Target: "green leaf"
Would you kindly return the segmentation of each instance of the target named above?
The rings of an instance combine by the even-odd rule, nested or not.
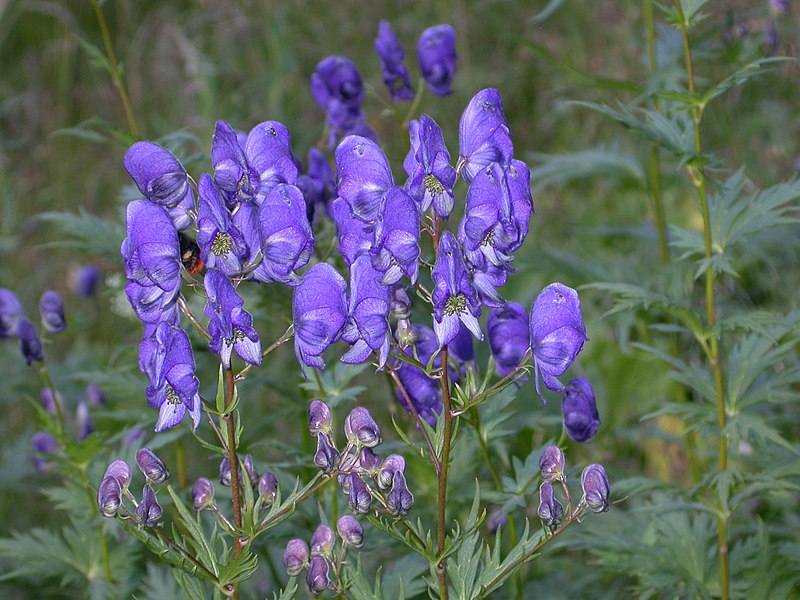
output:
[[[529,152],[528,157],[538,164],[532,171],[532,178],[540,187],[562,186],[574,180],[596,177],[613,178],[632,181],[639,185],[643,185],[645,181],[645,173],[638,159],[613,147],[602,147],[565,154],[548,154]]]
[[[211,545],[207,539],[201,525],[200,517],[200,513],[192,514],[187,508],[181,499],[174,491],[169,483],[166,488],[171,498],[178,513],[177,520],[181,525],[189,533],[187,540],[195,550],[197,560],[218,578],[219,576],[219,567]]]
[[[273,600],[294,600],[298,589],[297,581],[296,577],[289,577],[285,588],[281,592],[279,596],[277,592],[273,592]]]
[[[743,85],[751,79],[763,74],[771,71],[781,64],[789,61],[793,62],[798,60],[796,57],[768,57],[759,59],[746,65],[733,73],[717,84],[713,85],[704,92],[701,97],[701,101],[703,106],[707,105],[710,101],[722,95],[733,88]]]
[[[119,260],[119,248],[120,242],[125,236],[125,229],[121,224],[108,221],[90,214],[80,207],[77,214],[69,212],[44,212],[38,217],[55,225],[62,235],[69,239],[47,243],[47,247],[68,247],[79,248],[94,255],[105,257],[115,263]]]

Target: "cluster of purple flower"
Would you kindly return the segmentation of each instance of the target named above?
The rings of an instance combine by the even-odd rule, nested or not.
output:
[[[28,365],[44,359],[43,349],[41,341],[32,322],[26,317],[22,305],[17,297],[11,290],[0,288],[0,340],[12,337],[17,337],[20,344],[20,350]],[[66,324],[63,300],[57,292],[48,289],[40,298],[39,309],[42,324],[46,330],[52,333],[58,333],[66,329]]]
[[[119,515],[121,519],[131,520],[143,527],[156,527],[160,525],[163,511],[157,499],[153,485],[158,485],[169,479],[169,472],[162,460],[146,447],[136,452],[136,463],[144,475],[146,480],[142,493],[142,498],[139,503],[129,490],[132,474],[130,466],[124,460],[115,460],[109,464],[97,491],[97,502],[100,513],[109,519]],[[132,503],[134,510],[130,510],[122,501],[126,498]]]

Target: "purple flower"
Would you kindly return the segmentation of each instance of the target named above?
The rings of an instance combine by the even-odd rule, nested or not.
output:
[[[83,440],[96,430],[89,414],[88,406],[85,401],[81,401],[78,405],[76,411],[77,437],[79,440]]]
[[[473,337],[470,331],[461,322],[456,336],[452,339],[448,345],[448,349],[450,356],[463,366],[465,364],[474,360],[474,350]]]
[[[419,120],[410,121],[409,130],[411,147],[404,161],[404,168],[409,177],[404,187],[417,204],[421,214],[427,212],[431,205],[440,217],[447,218],[452,210],[454,203],[453,186],[457,178],[455,170],[450,164],[450,155],[446,147],[441,130],[434,120],[424,113]]]
[[[560,283],[549,284],[539,295],[531,309],[530,326],[531,351],[534,359],[536,388],[541,398],[539,382],[540,374],[547,388],[556,392],[563,392],[565,388],[556,378],[564,373],[574,361],[584,344],[588,340],[581,314],[579,297],[576,291]]]
[[[308,219],[310,223],[314,223],[314,217],[320,205],[327,205],[334,196],[335,183],[332,171],[325,155],[314,146],[309,150],[307,174],[298,176],[296,185],[302,192],[305,199]]]
[[[389,510],[395,515],[406,515],[415,499],[408,489],[403,471],[398,470],[393,474],[392,486],[388,494],[386,499]]]
[[[376,473],[381,465],[381,460],[380,456],[376,454],[369,448],[363,447],[359,453],[358,466],[361,472],[371,477]]]
[[[310,403],[308,412],[309,422],[309,430],[312,436],[321,433],[330,433],[332,425],[332,417],[330,409],[326,403],[319,399],[315,399]]]
[[[374,350],[380,352],[378,368],[383,368],[388,358],[390,346],[390,335],[388,318],[390,307],[390,288],[381,282],[382,273],[376,270],[368,256],[362,255],[355,260],[350,269],[351,276],[348,315],[348,322],[341,337],[352,346],[341,358],[342,363],[357,364],[366,361]]]
[[[395,473],[399,471],[404,473],[406,464],[404,459],[401,455],[393,454],[387,457],[383,462],[377,477],[377,483],[380,488],[385,490],[391,488],[394,480]]]
[[[136,510],[137,516],[142,527],[154,527],[158,526],[163,514],[162,508],[158,502],[155,494],[153,490],[149,485],[145,485],[143,489],[143,495],[142,500]]]
[[[108,476],[103,479],[98,487],[97,496],[97,502],[99,510],[102,516],[110,518],[114,517],[122,502],[122,491],[119,482],[114,477]]]
[[[308,588],[313,594],[318,595],[328,587],[330,583],[329,574],[329,566],[327,560],[321,556],[312,556],[309,565],[306,581]]]
[[[56,391],[54,396],[50,387],[41,388],[40,394],[40,398],[43,406],[48,413],[54,416],[58,414],[58,409],[56,404],[63,408],[63,398],[60,392]]]
[[[546,527],[552,527],[559,523],[563,514],[563,507],[555,496],[553,487],[551,483],[543,483],[540,488],[540,501],[538,509],[538,515]]]
[[[219,354],[224,367],[229,369],[231,354],[233,350],[245,361],[253,365],[261,365],[261,346],[257,331],[253,328],[251,315],[243,309],[244,301],[237,293],[229,279],[216,270],[208,269],[204,280],[207,299],[205,314],[210,319],[208,329],[212,338],[209,347],[215,354]]]
[[[31,443],[33,451],[32,460],[34,466],[41,474],[50,468],[50,462],[39,455],[53,455],[58,451],[59,445],[57,440],[51,433],[44,431],[40,431],[31,436]]]
[[[313,98],[326,113],[330,113],[333,107],[342,106],[348,108],[358,108],[363,100],[363,85],[361,77],[355,65],[346,57],[333,55],[322,60],[316,67],[311,77],[311,90]]]
[[[97,383],[91,383],[86,386],[85,392],[88,404],[92,407],[98,407],[104,405],[106,400],[104,393]]]
[[[433,325],[440,347],[446,345],[457,335],[460,321],[466,326],[476,338],[483,340],[483,336],[477,318],[482,313],[475,289],[469,281],[469,279],[460,247],[453,236],[449,231],[445,231],[440,240],[436,261],[431,275],[435,285],[432,296],[434,321]]]
[[[497,89],[488,88],[479,92],[473,97],[462,115],[459,128],[459,138],[460,156],[456,170],[470,184],[478,172],[495,162],[505,166],[509,164],[513,155],[513,146],[507,121],[504,115],[501,97]]]
[[[211,156],[214,169],[214,182],[225,195],[229,206],[254,199],[259,183],[259,174],[249,163],[240,142],[237,134],[226,121],[217,121],[212,139],[211,150]]]
[[[266,121],[255,126],[247,135],[244,149],[249,165],[258,175],[260,181],[255,200],[259,204],[263,201],[276,185],[282,183],[295,185],[298,174],[298,167],[291,149],[291,137],[287,128],[282,124],[276,121]]]
[[[360,548],[363,544],[363,540],[364,532],[363,528],[357,519],[351,515],[344,515],[337,520],[337,531],[345,543],[355,548]]]
[[[225,205],[223,199],[217,186],[208,174],[203,174],[200,179],[198,187],[199,204],[198,208],[197,225],[198,229],[197,242],[200,249],[200,256],[207,268],[212,269],[217,269],[229,276],[237,275],[242,271],[248,250],[244,237],[237,227],[233,225],[231,214]]]
[[[380,431],[377,424],[367,409],[363,407],[358,406],[353,408],[346,418],[344,424],[344,430],[349,443],[362,447],[373,448],[381,443]]]
[[[143,195],[150,201],[167,209],[176,229],[182,230],[188,227],[192,220],[189,211],[194,208],[193,195],[189,182],[189,177],[185,169],[174,155],[162,147],[151,142],[144,141],[133,144],[124,155],[123,162],[125,168]]]
[[[387,21],[383,20],[379,24],[378,36],[375,40],[375,49],[379,56],[381,61],[382,74],[383,80],[391,95],[393,101],[414,99],[414,92],[411,86],[408,70],[403,64],[404,51],[400,43],[390,25]]]
[[[592,512],[598,513],[608,510],[608,498],[610,491],[608,479],[602,465],[596,464],[591,464],[584,468],[581,477],[581,484],[583,492],[582,500]]]
[[[316,434],[317,440],[317,450],[314,456],[314,464],[321,469],[324,473],[328,473],[332,471],[338,466],[340,454],[331,441],[328,435],[322,432]]]
[[[420,36],[417,49],[420,71],[430,90],[435,94],[441,96],[449,95],[452,91],[451,86],[456,70],[455,31],[451,25],[442,24],[426,29]]]
[[[126,461],[117,459],[111,462],[105,471],[104,478],[110,476],[115,478],[118,482],[122,490],[124,490],[129,486],[132,475],[130,466]]]
[[[145,476],[148,483],[161,484],[169,478],[169,472],[166,466],[161,459],[157,456],[148,448],[142,448],[136,452],[136,461],[137,465]]]
[[[318,263],[308,270],[295,290],[293,298],[293,319],[295,334],[295,352],[301,367],[308,366],[324,369],[324,362],[321,356],[328,347],[339,339],[347,318],[346,283],[334,268],[326,263]]]
[[[510,270],[507,266],[496,266],[484,260],[482,265],[477,266],[468,262],[468,266],[471,270],[472,280],[474,286],[482,303],[487,306],[494,308],[498,308],[503,306],[505,302],[496,290],[503,287],[507,281]]]
[[[361,136],[351,135],[342,140],[334,152],[337,167],[338,195],[347,202],[356,217],[366,222],[373,222],[377,218],[383,196],[394,183],[389,163],[384,153],[376,142]]]
[[[503,307],[492,309],[487,322],[487,331],[491,353],[494,358],[497,372],[503,378],[519,366],[530,347],[530,332],[528,314],[521,304],[514,302],[508,302]]]
[[[292,539],[287,544],[283,556],[283,561],[287,574],[291,577],[298,576],[308,564],[309,551],[306,542],[301,539]]]
[[[218,479],[221,485],[225,487],[231,487],[232,483],[232,473],[231,466],[229,458],[225,455],[220,462],[218,473]]]
[[[0,339],[2,339],[16,334],[17,323],[24,315],[22,307],[16,295],[11,291],[4,288],[0,288]]]
[[[790,0],[770,0],[769,3],[771,12],[778,14],[788,14],[790,9]]]
[[[600,425],[600,421],[593,389],[589,381],[584,378],[580,377],[572,380],[568,383],[564,391],[562,407],[565,429],[572,439],[579,442],[585,442],[596,434]]]
[[[336,225],[339,243],[337,248],[349,267],[358,256],[369,251],[372,246],[373,234],[368,231],[369,225],[354,216],[348,203],[342,197],[337,197],[331,204],[331,216]]]
[[[259,478],[257,487],[259,495],[262,500],[262,506],[266,507],[271,506],[277,494],[278,488],[278,483],[275,475],[271,472],[266,472]]]
[[[324,524],[320,524],[316,529],[311,539],[310,546],[311,556],[331,556],[335,539],[333,531],[330,527]]]
[[[352,512],[366,514],[369,510],[372,501],[372,497],[370,492],[366,485],[358,475],[354,473],[349,476],[349,489],[348,506]]]
[[[73,281],[75,291],[80,295],[87,298],[93,296],[96,290],[98,281],[100,276],[100,271],[95,265],[84,265],[77,273]]]
[[[541,476],[544,482],[563,481],[565,465],[565,458],[562,450],[557,446],[552,445],[545,448],[539,460]]]
[[[257,486],[259,478],[258,474],[254,467],[252,456],[249,454],[247,454],[242,461],[242,469],[240,472],[240,476],[242,476],[242,471],[246,474],[252,486]]]
[[[192,488],[192,500],[194,510],[198,512],[214,506],[214,496],[215,490],[212,482],[206,478],[200,478],[197,479]]]
[[[44,360],[43,348],[41,342],[33,324],[27,318],[23,317],[18,320],[16,327],[16,333],[20,341],[20,350],[28,365],[36,361],[40,361]]]
[[[401,187],[393,186],[384,195],[381,209],[374,230],[374,236],[370,254],[373,259],[373,264],[383,275],[380,282],[387,285],[395,284],[405,275],[411,280],[412,284],[416,282],[419,269],[418,258],[420,253],[419,244],[419,221],[413,201]]]

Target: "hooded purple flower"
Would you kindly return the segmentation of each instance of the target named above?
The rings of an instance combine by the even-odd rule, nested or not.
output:
[[[505,377],[519,366],[524,356],[530,347],[530,332],[528,314],[521,304],[514,302],[508,302],[503,307],[492,310],[487,321],[487,330],[491,352],[495,360],[496,370],[501,377]]]
[[[347,318],[346,283],[342,277],[334,268],[326,263],[318,263],[308,270],[295,290],[293,298],[293,319],[295,334],[295,352],[301,367],[310,366],[317,368],[324,368],[324,362],[321,356],[328,347],[339,339]]]
[[[531,348],[534,361],[536,388],[541,398],[539,380],[540,374],[547,388],[556,392],[563,392],[566,388],[556,378],[564,373],[574,361],[584,344],[588,340],[580,309],[580,301],[576,291],[560,283],[553,283],[542,290],[533,305],[530,318]]]
[[[591,464],[583,469],[581,476],[581,484],[583,492],[582,502],[593,512],[597,513],[607,511],[609,506],[608,499],[610,492],[609,482],[603,466],[599,464]]]
[[[0,339],[2,339],[16,334],[17,323],[24,314],[21,304],[15,294],[11,291],[4,288],[0,288]]]
[[[434,322],[434,328],[441,348],[448,343],[457,335],[460,321],[470,330],[475,337],[482,340],[483,336],[477,318],[482,313],[475,290],[469,280],[461,249],[453,236],[448,230],[441,237],[435,265],[431,274],[435,287],[432,295]]]
[[[228,278],[218,271],[209,269],[204,280],[207,299],[205,314],[210,319],[208,330],[212,338],[209,347],[215,354],[219,354],[224,367],[229,369],[231,353],[234,350],[245,361],[253,365],[261,365],[261,346],[257,331],[253,328],[251,315],[242,308],[244,303],[243,299],[239,296]]]
[[[394,186],[387,191],[383,198],[382,207],[375,225],[373,243],[370,251],[375,268],[382,273],[381,283],[388,285],[395,284],[405,275],[411,280],[412,284],[417,280],[419,268],[418,258],[420,253],[419,242],[419,221],[414,203],[409,196],[402,188]]]
[[[315,71],[311,77],[311,90],[313,98],[322,109],[329,113],[332,106],[339,105],[349,108],[358,108],[363,100],[363,85],[361,77],[355,65],[346,57],[333,55],[326,58],[316,65]]]
[[[473,284],[483,304],[490,307],[497,308],[503,306],[505,302],[497,291],[497,288],[503,287],[507,281],[511,269],[505,266],[496,266],[483,259],[483,263],[477,266],[467,261],[467,264],[470,270]]]
[[[447,96],[452,92],[451,86],[456,70],[455,31],[451,25],[442,24],[426,29],[420,36],[417,49],[420,71],[430,90],[435,94],[441,96]]]
[[[147,399],[151,406],[160,409],[155,428],[155,432],[160,432],[179,424],[188,410],[196,429],[199,424],[201,409],[201,401],[198,393],[199,383],[194,374],[195,364],[188,335],[180,328],[168,323],[159,323],[154,336],[155,350],[150,357],[152,363],[146,366],[148,374],[151,374],[151,384],[146,391]]]
[[[373,351],[379,351],[379,369],[384,366],[388,358],[390,346],[389,315],[391,289],[381,282],[382,273],[374,268],[369,257],[364,254],[355,260],[350,269],[350,288],[348,318],[348,323],[341,337],[351,345],[351,349],[340,358],[342,363],[357,364],[366,361]]]
[[[103,479],[98,487],[97,494],[97,502],[99,510],[102,516],[109,518],[114,517],[122,502],[122,491],[119,483],[114,477],[108,476]]]
[[[309,589],[315,596],[324,591],[330,585],[329,570],[330,568],[327,560],[321,556],[312,556],[309,563],[308,572],[306,578],[306,582]]]
[[[363,544],[363,540],[364,532],[363,528],[357,519],[351,515],[344,515],[337,520],[337,531],[345,543],[355,548],[360,548]]]
[[[282,124],[276,121],[266,121],[255,126],[247,135],[244,150],[249,166],[258,176],[259,182],[255,200],[259,204],[266,198],[277,184],[283,183],[295,185],[298,174],[298,168],[291,149],[291,138],[288,129]]]
[[[27,318],[23,317],[19,319],[16,328],[18,337],[20,341],[20,350],[28,365],[34,362],[44,360],[43,348],[41,342],[33,324]]]
[[[94,296],[100,276],[100,270],[95,266],[90,264],[82,267],[75,275],[72,281],[75,291],[80,295],[87,298]]]
[[[137,465],[145,476],[148,483],[161,484],[169,478],[169,472],[163,461],[153,452],[149,448],[145,447],[137,451],[135,457]]]
[[[239,274],[243,268],[243,263],[248,253],[247,245],[241,232],[232,224],[232,217],[224,202],[219,189],[212,179],[208,174],[203,174],[200,179],[198,187],[199,203],[197,221],[198,232],[197,243],[200,249],[201,258],[208,269],[218,269],[226,275],[231,276]]]
[[[392,486],[387,496],[387,504],[390,511],[395,515],[406,515],[414,501],[414,497],[408,489],[404,473],[402,470],[396,470],[393,476]]]
[[[450,155],[446,147],[441,130],[434,120],[424,113],[418,121],[414,120],[409,124],[410,150],[404,161],[404,168],[409,177],[404,187],[417,204],[420,213],[425,213],[433,203],[435,212],[442,218],[447,218],[452,210],[454,203],[453,186],[457,178],[455,170],[450,164]]]
[[[310,223],[314,223],[314,216],[321,205],[327,206],[329,202],[334,196],[335,183],[332,171],[325,155],[317,147],[313,147],[309,150],[308,159],[308,168],[306,174],[298,176],[296,185],[302,191],[306,204],[308,219]]]
[[[591,384],[584,378],[580,377],[572,380],[566,386],[563,397],[562,409],[565,427],[567,432],[572,439],[579,442],[585,442],[596,434],[600,425],[600,421],[594,393]]]
[[[42,323],[47,330],[52,333],[57,333],[63,331],[66,327],[66,323],[64,313],[64,304],[60,295],[51,289],[43,293],[40,300],[39,307]]]
[[[136,510],[137,516],[142,527],[154,527],[158,526],[163,514],[162,508],[158,502],[155,494],[153,490],[149,485],[144,485],[142,500]]]
[[[456,171],[470,184],[478,172],[495,162],[505,166],[509,164],[513,155],[513,146],[507,121],[504,115],[501,97],[497,89],[487,88],[477,93],[471,100],[461,117],[459,129],[459,138],[460,156]]]
[[[348,266],[352,265],[356,258],[370,250],[373,240],[373,234],[368,231],[369,226],[361,220],[353,216],[350,206],[343,198],[337,197],[331,204],[331,216],[336,224],[339,243],[338,249]]]
[[[291,577],[299,575],[308,564],[309,553],[308,546],[304,540],[296,538],[289,541],[286,546],[284,551],[283,558],[284,566],[288,575]]]
[[[378,36],[375,41],[375,48],[380,58],[383,80],[391,95],[393,101],[410,100],[414,98],[414,92],[411,86],[408,70],[403,64],[404,51],[400,43],[390,25],[387,21],[383,20],[379,23]]]
[[[390,166],[384,153],[377,143],[364,137],[352,135],[342,140],[334,152],[337,167],[338,195],[348,203],[354,215],[365,222],[372,222],[377,218],[383,196],[394,183]]]
[[[538,515],[545,525],[549,527],[553,527],[559,523],[563,514],[563,507],[555,496],[553,487],[551,483],[543,483],[540,488],[540,503],[538,509]]]
[[[185,169],[174,155],[162,147],[151,142],[144,141],[133,144],[126,153],[123,159],[124,166],[142,194],[150,201],[167,209],[176,229],[182,230],[190,226],[192,220],[189,211],[194,208],[193,193],[189,183],[189,177]]]
[[[233,130],[227,122],[221,120],[216,123],[211,146],[211,156],[214,169],[214,182],[225,195],[229,206],[254,199],[259,183],[259,174],[248,162],[236,131]]]

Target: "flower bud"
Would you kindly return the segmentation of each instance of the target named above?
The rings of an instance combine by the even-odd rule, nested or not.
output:
[[[50,462],[46,459],[39,456],[37,454],[51,455],[56,453],[59,447],[57,439],[51,434],[45,431],[41,431],[34,434],[31,439],[31,444],[34,452],[32,459],[35,468],[40,472],[46,472],[50,467]]]
[[[308,547],[305,541],[301,539],[293,539],[288,542],[284,551],[283,560],[286,571],[289,576],[298,576],[308,564],[309,552]]]
[[[18,321],[24,315],[22,307],[16,295],[8,289],[0,288],[0,339],[6,338],[16,334]]]
[[[490,534],[496,533],[500,528],[505,526],[508,522],[508,514],[500,509],[493,510],[488,517],[487,522],[488,529]]]
[[[332,552],[335,540],[333,531],[330,527],[324,524],[320,524],[315,531],[311,539],[310,548],[311,552],[311,556],[330,556]]]
[[[50,290],[45,292],[41,297],[39,306],[42,323],[46,329],[52,333],[57,333],[64,330],[66,326],[63,300],[57,292]]]
[[[258,481],[258,490],[259,494],[262,499],[262,505],[266,507],[271,506],[277,494],[278,486],[277,480],[275,476],[272,472],[265,472]]]
[[[343,515],[337,522],[337,531],[345,543],[355,548],[360,548],[363,544],[364,529],[358,520],[351,515]]]
[[[164,482],[169,476],[169,472],[164,463],[151,451],[147,448],[142,448],[136,452],[136,463],[145,476],[148,482],[158,484]]]
[[[248,454],[244,458],[242,462],[244,471],[247,475],[250,480],[252,486],[256,486],[260,478],[254,468],[252,456]]]
[[[58,414],[57,404],[63,407],[63,399],[60,392],[56,391],[55,396],[49,387],[41,389],[40,396],[43,406],[48,413],[54,416]]]
[[[392,287],[390,308],[391,316],[410,325],[408,321],[411,315],[411,300],[405,288],[399,285],[396,285]]]
[[[381,440],[378,426],[367,409],[362,407],[355,407],[346,418],[344,428],[348,441],[357,445],[371,448],[380,444]]]
[[[419,338],[419,332],[417,328],[413,326],[410,320],[404,319],[398,321],[396,332],[396,338],[398,343],[401,348],[407,348],[415,345]]]
[[[149,485],[145,485],[143,489],[143,498],[136,511],[140,524],[144,527],[154,527],[158,526],[163,514],[162,508],[159,504],[153,490]]]
[[[94,383],[87,384],[87,386],[85,391],[88,405],[92,407],[98,407],[105,404],[105,396],[98,384]]]
[[[404,472],[405,466],[405,461],[403,457],[393,453],[384,460],[377,478],[377,482],[380,489],[389,489],[392,485],[394,474],[397,471]]]
[[[321,556],[312,556],[306,580],[309,590],[316,595],[325,590],[330,585],[329,574],[329,565],[325,558]]]
[[[370,477],[374,476],[381,464],[381,458],[369,448],[362,448],[359,455],[359,468],[363,471]]]
[[[126,461],[117,459],[111,462],[107,468],[104,475],[104,479],[109,476],[115,478],[118,482],[122,490],[127,488],[131,480],[131,468]]]
[[[539,463],[542,480],[544,482],[561,481],[563,478],[563,474],[565,466],[565,458],[563,453],[559,447],[555,446],[548,446],[543,452],[540,458]]]
[[[349,493],[348,504],[352,512],[357,513],[367,513],[372,501],[372,497],[366,485],[359,476],[355,474],[350,474],[350,489]]]
[[[106,517],[114,517],[121,504],[122,500],[121,496],[122,492],[119,482],[113,476],[107,476],[102,481],[98,488],[97,497],[97,503],[101,514]]]
[[[232,474],[229,459],[226,455],[220,462],[219,469],[219,483],[225,487],[230,487],[232,484]]]
[[[78,405],[76,411],[76,421],[78,428],[77,436],[79,440],[82,440],[95,431],[93,423],[89,415],[88,405],[85,401],[81,401]]]
[[[309,422],[309,430],[312,436],[316,435],[321,432],[326,433],[330,433],[332,426],[332,417],[331,412],[326,403],[319,399],[315,399],[310,403],[308,412]]]
[[[97,284],[100,274],[99,269],[93,265],[85,265],[75,275],[73,285],[76,292],[80,295],[87,298],[93,296],[96,290]]]
[[[317,450],[314,456],[314,462],[324,473],[328,473],[335,469],[338,465],[340,455],[338,451],[330,442],[326,434],[321,432],[317,434]]]
[[[194,510],[198,512],[214,506],[214,498],[215,490],[213,484],[209,479],[201,477],[197,479],[192,488],[192,500]]]
[[[543,483],[540,488],[540,503],[538,509],[538,516],[546,526],[551,527],[560,522],[563,512],[563,507],[555,497],[552,484],[548,483]]]
[[[565,428],[570,437],[577,442],[585,442],[596,434],[600,425],[600,421],[593,389],[588,380],[580,377],[572,380],[567,384],[563,397],[562,408]]]
[[[602,465],[596,464],[591,464],[584,468],[581,477],[581,484],[583,491],[583,500],[591,511],[597,513],[607,511],[609,506],[608,499],[610,491],[608,479]]]
[[[403,471],[398,470],[394,472],[392,487],[387,497],[387,505],[394,515],[406,515],[415,499],[408,489]]]
[[[20,350],[28,365],[34,362],[43,360],[44,356],[41,342],[33,325],[28,319],[21,317],[17,323],[16,328],[20,343]]]

